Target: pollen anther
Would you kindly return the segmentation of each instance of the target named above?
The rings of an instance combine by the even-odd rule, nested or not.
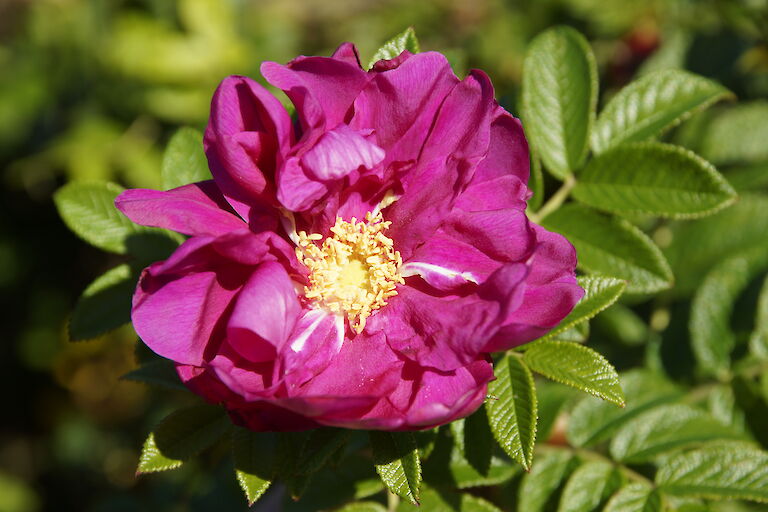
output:
[[[393,249],[393,241],[384,234],[392,222],[384,221],[381,214],[368,212],[364,221],[359,221],[354,217],[348,222],[337,216],[335,224],[330,230],[333,236],[325,238],[320,246],[315,242],[323,239],[322,235],[316,233],[308,234],[303,231],[298,233],[297,256],[310,272],[309,278],[310,284],[305,287],[305,297],[332,312],[346,315],[352,328],[359,334],[364,329],[367,318],[376,310],[387,304],[387,299],[397,294],[396,285],[405,283],[399,272],[402,261],[400,254]]]

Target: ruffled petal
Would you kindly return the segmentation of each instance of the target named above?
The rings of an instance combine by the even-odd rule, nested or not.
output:
[[[491,124],[490,133],[490,142],[488,154],[479,165],[475,173],[474,180],[478,183],[500,177],[511,175],[516,177],[524,184],[528,184],[530,162],[528,146],[520,120],[512,116],[501,107],[497,107],[494,120]]]
[[[343,317],[317,309],[305,311],[297,323],[290,338],[281,354],[282,370],[286,378],[286,388],[290,391],[305,383],[319,373],[325,370],[341,349],[344,341],[345,327]]]
[[[360,60],[358,51],[354,44],[348,42],[344,42],[333,52],[332,58],[345,62],[353,66],[363,69]]]
[[[258,362],[274,360],[296,324],[302,311],[294,287],[283,266],[276,262],[264,262],[258,266],[239,294],[227,326],[227,335],[229,343],[235,351],[250,361]]]
[[[115,199],[115,206],[132,221],[141,225],[168,229],[188,235],[218,235],[246,227],[245,222],[234,213],[213,181],[204,181],[165,191],[142,189],[132,189],[124,191]]]
[[[328,185],[308,176],[297,157],[290,157],[279,171],[277,177],[278,188],[277,193],[277,199],[288,210],[294,212],[302,212],[311,208],[321,199],[327,195],[329,189]]]
[[[384,159],[385,153],[381,148],[370,142],[361,134],[342,124],[332,130],[325,132],[318,140],[316,144],[301,157],[302,166],[317,179],[327,181],[340,179],[361,167],[368,169],[373,169]]]

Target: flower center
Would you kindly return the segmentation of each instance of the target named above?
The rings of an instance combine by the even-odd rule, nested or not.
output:
[[[324,238],[319,234],[298,233],[297,257],[310,271],[310,285],[305,288],[305,297],[333,312],[346,314],[350,324],[358,334],[362,331],[371,312],[387,304],[387,299],[397,294],[396,285],[405,283],[399,272],[402,261],[400,254],[393,249],[393,241],[383,234],[392,222],[384,221],[380,212],[374,215],[369,212],[365,220],[359,222],[353,217],[349,223],[337,216],[335,224],[331,229],[333,236],[326,238],[320,246],[315,243]]]

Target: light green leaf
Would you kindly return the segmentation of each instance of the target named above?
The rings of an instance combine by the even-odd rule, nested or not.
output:
[[[370,431],[370,437],[374,462],[377,471],[389,491],[415,504],[419,503],[419,491],[422,479],[421,470],[421,465],[417,448],[413,435],[409,432],[388,432]]]
[[[644,320],[632,309],[621,304],[614,304],[596,318],[594,322],[595,330],[602,335],[618,340],[621,344],[632,346],[638,346],[644,344],[648,339],[650,331],[648,326]]]
[[[185,460],[213,444],[224,435],[231,425],[222,408],[208,405],[198,405],[177,410],[164,419],[146,441],[141,456],[137,473],[144,473],[160,471],[177,467]]]
[[[768,162],[761,162],[756,164],[746,165],[728,169],[724,176],[735,189],[740,192],[753,192],[768,187]]]
[[[535,212],[540,208],[543,202],[545,192],[544,179],[542,168],[541,160],[531,147],[530,156],[530,175],[528,185],[528,187],[531,191],[532,195],[527,204],[528,212]]]
[[[603,215],[585,206],[572,203],[562,207],[542,220],[542,225],[546,228],[564,235],[576,248],[579,267],[588,272],[608,275],[626,280],[628,291],[636,293],[650,293],[659,291],[670,287],[674,279],[668,264],[658,247],[643,232],[626,220]]]
[[[335,510],[335,512],[387,512],[387,508],[377,502],[371,501],[363,501],[357,502],[350,503],[340,508]]]
[[[683,496],[691,496],[709,499],[742,499],[763,502],[768,502],[768,452],[731,444],[729,445],[706,447],[670,458],[656,473],[656,482],[665,493]]]
[[[610,463],[603,461],[591,461],[585,463],[573,472],[565,486],[559,502],[558,512],[589,512],[597,509],[600,504],[605,502],[624,482],[622,474]]]
[[[572,327],[567,329],[552,336],[548,335],[544,338],[551,339],[549,338],[559,341],[566,341],[578,343],[583,343],[589,338],[590,330],[590,325],[588,319],[577,324]],[[625,282],[621,281],[622,287],[626,286]]]
[[[722,175],[709,163],[690,151],[678,146],[656,142],[625,143],[607,151],[592,159],[580,175],[572,194],[576,200],[602,210],[624,215],[646,214],[672,218],[693,218],[711,214],[733,203],[737,194]]]
[[[695,113],[706,108],[721,99],[734,96],[721,85],[705,78],[685,71],[668,69],[648,74],[632,82],[612,97],[598,117],[592,135],[592,147],[596,154],[622,143],[646,140],[659,134],[678,124]]]
[[[577,283],[584,289],[585,294],[569,315],[558,324],[546,337],[547,339],[555,337],[569,330],[586,324],[588,333],[588,325],[586,321],[592,318],[615,302],[621,295],[626,287],[626,282],[616,278],[599,276],[580,276]]]
[[[740,439],[744,436],[732,428],[721,423],[701,410],[682,404],[662,405],[646,411],[627,421],[614,437],[610,445],[610,453],[616,460],[635,463],[651,461],[656,455],[689,445],[717,439]]]
[[[707,127],[701,145],[701,153],[703,157],[717,164],[750,163],[768,160],[768,147],[765,143],[768,138],[768,101],[763,100],[735,105],[715,117]]]
[[[584,37],[572,28],[561,26],[550,29],[536,37],[528,48],[523,67],[522,100],[522,115],[527,136],[548,170],[555,176],[562,179],[580,168],[586,157],[590,133],[594,121],[598,87],[596,65],[592,51]]]
[[[685,67],[685,61],[686,55],[691,45],[692,37],[680,26],[676,26],[674,31],[670,33],[666,33],[662,35],[662,45],[642,63],[636,74],[642,76],[653,72],[670,69],[681,69]]]
[[[204,152],[202,143],[203,135],[199,131],[189,127],[182,127],[172,136],[164,153],[161,171],[162,185],[166,190],[201,181],[208,180],[212,178]]]
[[[650,486],[638,483],[633,483],[623,488],[612,497],[606,506],[603,512],[661,512],[663,508],[661,496],[658,492]]]
[[[618,375],[612,365],[601,355],[588,347],[567,342],[542,340],[530,345],[523,355],[524,362],[533,370],[553,380],[576,388],[623,407],[625,400],[619,381]]]
[[[745,412],[737,403],[737,398],[733,388],[728,385],[721,384],[713,388],[708,394],[706,402],[708,411],[714,418],[725,425],[729,425],[739,432],[744,433],[748,432]]]
[[[497,363],[494,371],[496,379],[489,384],[488,391],[492,398],[486,402],[487,415],[494,438],[508,455],[528,470],[531,466],[536,435],[537,417],[537,398],[532,374],[519,357],[509,354]]]
[[[768,276],[763,283],[759,296],[754,329],[749,340],[749,349],[751,354],[764,360],[768,359]]]
[[[706,374],[724,376],[730,369],[730,354],[735,344],[735,336],[729,324],[735,301],[756,274],[768,267],[768,251],[761,249],[754,249],[729,258],[719,264],[708,273],[693,298],[689,326],[693,351],[701,371]]]
[[[78,299],[69,322],[69,336],[72,341],[78,341],[92,339],[130,322],[131,300],[138,277],[133,274],[129,265],[125,264],[113,268],[100,276],[89,285]]]
[[[242,428],[236,428],[232,436],[232,446],[236,478],[247,499],[249,506],[258,500],[271,485],[275,470],[275,452],[276,442],[273,433],[255,432]]]
[[[563,450],[555,450],[539,454],[530,472],[524,475],[518,490],[518,512],[536,512],[543,511],[554,493],[560,486],[561,482],[568,477],[578,464],[570,452]]]
[[[412,53],[419,53],[420,49],[418,41],[413,27],[408,27],[406,30],[388,41],[376,51],[369,63],[366,69],[371,69],[378,60],[387,60],[395,58],[400,55],[403,51],[408,51]]]
[[[138,368],[127,373],[121,377],[123,379],[155,385],[172,389],[187,390],[180,380],[176,371],[175,364],[167,359],[160,359],[148,362],[143,364]]]
[[[611,404],[592,397],[586,397],[576,405],[572,412],[568,423],[567,438],[572,445],[578,447],[589,446],[608,439],[614,432],[626,422],[652,407],[676,399],[681,396],[681,391],[663,376],[649,371],[637,370],[621,375],[621,385],[626,397],[626,406],[623,410]]]

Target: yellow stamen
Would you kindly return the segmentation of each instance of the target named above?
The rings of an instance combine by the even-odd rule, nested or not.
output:
[[[380,212],[373,214],[369,212],[363,222],[353,217],[349,223],[337,216],[335,224],[331,229],[332,237],[325,238],[321,246],[314,243],[324,238],[320,234],[299,232],[296,253],[298,258],[310,271],[310,285],[305,288],[305,296],[331,312],[346,314],[350,324],[358,334],[363,331],[368,317],[376,310],[387,304],[387,299],[397,294],[396,285],[405,283],[399,272],[402,261],[400,254],[393,249],[393,241],[383,233],[392,223],[384,220]]]

